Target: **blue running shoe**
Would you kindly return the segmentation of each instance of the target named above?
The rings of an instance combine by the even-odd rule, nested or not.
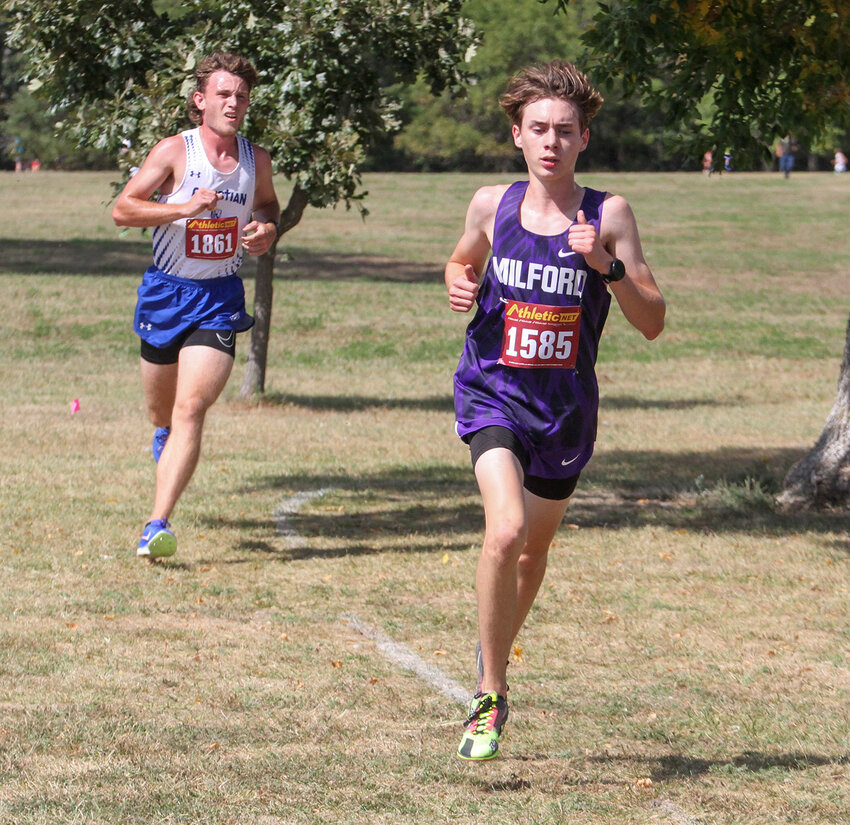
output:
[[[170,433],[170,427],[166,427],[162,428],[156,428],[152,443],[152,452],[154,460],[158,463],[160,457]]]
[[[169,529],[170,525],[165,518],[149,521],[145,526],[137,550],[137,556],[146,556],[156,558],[169,557],[175,554],[177,548],[176,537],[173,532]]]

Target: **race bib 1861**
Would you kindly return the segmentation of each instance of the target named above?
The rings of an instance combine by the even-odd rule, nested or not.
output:
[[[560,368],[575,369],[580,332],[581,306],[563,307],[533,304],[510,300],[506,302],[504,330],[500,363],[508,366],[527,368]]]
[[[209,260],[221,260],[230,258],[234,255],[237,247],[238,217],[226,218],[194,218],[186,221],[186,249],[185,253],[187,258]]]

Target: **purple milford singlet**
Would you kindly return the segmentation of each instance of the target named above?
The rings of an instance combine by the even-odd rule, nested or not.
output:
[[[454,378],[457,431],[462,438],[488,426],[505,426],[517,435],[529,455],[528,474],[545,478],[566,478],[577,474],[592,456],[597,426],[598,394],[595,367],[599,339],[610,307],[610,294],[599,273],[589,267],[582,255],[570,251],[566,232],[553,236],[538,235],[522,228],[519,211],[529,183],[523,181],[512,184],[502,197],[496,213],[492,254],[479,290],[477,312],[467,328],[465,346]],[[598,231],[605,192],[585,188],[581,209]]]

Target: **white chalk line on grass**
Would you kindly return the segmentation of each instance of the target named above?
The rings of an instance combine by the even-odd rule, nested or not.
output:
[[[371,626],[352,614],[342,615],[342,620],[362,635],[372,640],[380,652],[390,661],[403,669],[413,672],[426,682],[450,698],[466,704],[470,696],[469,692],[452,680],[436,667],[426,662],[404,645],[393,640],[379,628]],[[291,517],[297,514],[306,503],[334,491],[334,488],[321,488],[317,490],[298,493],[283,500],[274,513],[276,534],[292,543],[303,542],[303,538],[291,522]]]
[[[403,644],[393,640],[379,628],[371,626],[352,614],[344,614],[341,619],[360,633],[373,641],[380,652],[393,663],[406,670],[413,672],[426,682],[450,698],[466,704],[470,697],[470,692],[451,679],[436,667],[426,662]]]
[[[281,537],[289,539],[291,543],[303,540],[303,536],[295,529],[290,520],[292,516],[297,514],[304,505],[315,498],[319,498],[335,490],[332,488],[321,488],[317,490],[300,492],[283,500],[274,512],[276,534]]]
[[[660,810],[671,818],[670,820],[673,825],[700,825],[704,821],[694,817],[685,811],[669,799],[662,798],[653,802],[650,807],[656,808]]]

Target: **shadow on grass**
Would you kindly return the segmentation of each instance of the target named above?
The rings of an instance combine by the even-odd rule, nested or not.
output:
[[[604,396],[600,402],[600,417],[603,417],[607,410],[662,410],[677,411],[698,408],[739,407],[742,403],[739,397],[731,397],[723,399],[715,398],[665,399],[649,399],[636,396]]]
[[[139,275],[151,264],[151,245],[150,234],[133,233],[131,238],[110,240],[74,239],[55,241],[34,241],[0,237],[4,255],[0,259],[0,274],[32,274],[101,276],[127,274]],[[278,279],[331,281],[342,280],[371,280],[406,283],[442,283],[442,267],[382,256],[336,253],[319,253],[300,248],[287,249],[281,244],[275,263],[275,274]],[[254,277],[255,264],[247,257],[240,274],[246,279]]]
[[[407,283],[443,283],[443,264],[430,265],[426,263],[407,261],[385,256],[357,254],[322,253],[299,247],[285,249],[286,255],[284,261],[279,254],[275,267],[275,272],[287,278],[299,280],[304,279],[324,281],[349,280],[374,280]]]
[[[470,534],[481,535],[484,525],[478,490],[467,463],[424,467],[400,466],[369,475],[317,474],[268,476],[239,494],[248,496],[278,490],[281,504],[265,519],[232,519],[229,523],[246,537],[238,550],[285,561],[315,557],[338,557],[389,552],[430,553],[469,549]],[[565,519],[584,528],[631,529],[647,526],[704,533],[780,536],[804,531],[842,536],[829,542],[834,553],[850,555],[850,539],[845,538],[846,513],[779,513],[770,504],[786,469],[797,456],[796,451],[726,448],[708,453],[665,454],[656,452],[618,451],[597,455],[582,481]]]
[[[132,241],[112,240],[92,240],[76,239],[60,241],[32,241],[4,238],[0,242],[4,252],[0,260],[0,274],[35,274],[100,276],[129,275],[140,276],[151,263],[151,242],[149,238]]]
[[[628,757],[594,756],[590,761],[598,763],[623,762],[640,762],[647,766],[650,777],[654,782],[661,783],[700,776],[713,771],[727,769],[737,769],[755,773],[778,768],[790,771],[801,770],[829,765],[850,765],[850,755],[829,755],[795,752],[770,754],[757,751],[746,751],[741,754],[719,759],[704,759],[675,754],[671,754],[659,757]]]
[[[453,402],[451,396],[445,394],[423,398],[389,398],[358,396],[347,397],[338,395],[326,396],[312,396],[287,393],[269,393],[262,398],[262,406],[294,406],[319,411],[354,412],[375,409],[406,409],[428,411],[453,412]]]
[[[772,754],[758,751],[746,751],[740,754],[724,758],[708,759],[672,754],[657,757],[647,756],[590,756],[587,761],[602,766],[618,763],[628,765],[632,776],[647,776],[658,785],[726,771],[744,771],[754,773],[773,770],[799,771],[826,766],[840,766],[850,764],[850,754],[831,755],[797,752],[776,753]],[[579,772],[579,779],[565,782],[570,786],[593,785],[622,785],[630,788],[632,780],[592,778],[582,777]],[[559,757],[553,754],[535,753],[527,755],[512,755],[504,759],[522,762],[545,761]],[[484,789],[491,791],[510,791],[515,789],[510,782],[484,784]]]
[[[371,409],[410,409],[445,412],[453,412],[454,408],[452,396],[448,393],[424,398],[388,398],[361,396],[317,395],[303,395],[292,393],[272,393],[264,394],[260,403],[264,406],[295,406],[320,411],[336,411],[340,412],[361,411]],[[697,399],[649,400],[635,397],[617,397],[604,400],[607,407],[623,410],[636,409],[683,410],[706,406],[737,406],[740,402],[736,399],[723,400],[713,399]]]
[[[296,475],[269,477],[241,494],[277,489],[283,491],[279,508],[266,519],[233,519],[230,524],[251,537],[237,546],[240,550],[286,561],[304,558],[328,558],[389,552],[420,553],[466,550],[470,543],[462,535],[483,529],[483,514],[476,498],[478,489],[466,467],[430,467],[421,469],[401,468],[361,478],[339,475],[300,476]],[[345,502],[331,508],[310,500],[323,501],[326,497]],[[210,522],[222,524],[216,516]],[[300,496],[305,504],[297,504]]]

